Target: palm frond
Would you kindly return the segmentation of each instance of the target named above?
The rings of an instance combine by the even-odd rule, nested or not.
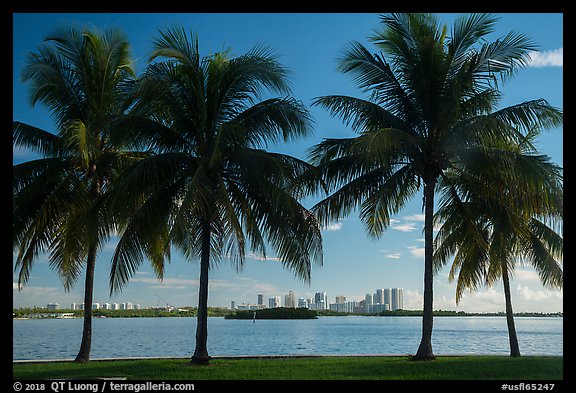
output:
[[[561,266],[563,254],[563,238],[554,230],[538,219],[530,219],[530,226],[531,230],[530,237],[526,242],[524,248],[525,256],[529,258],[530,262],[536,269],[544,286],[550,288],[563,288],[563,271]]]
[[[141,264],[146,259],[150,260],[152,266],[157,276],[161,281],[164,273],[165,259],[170,256],[169,243],[169,218],[174,208],[175,196],[182,185],[178,181],[166,187],[163,187],[143,200],[138,206],[132,207],[128,213],[128,217],[121,227],[121,231],[118,242],[113,255],[110,273],[110,294],[120,291]],[[112,202],[111,206],[115,206],[119,202]]]
[[[336,191],[313,206],[312,210],[317,216],[322,225],[327,225],[334,220],[339,220],[345,217],[354,209],[360,206],[363,200],[368,197],[379,188],[383,181],[389,174],[381,168],[375,168],[361,174],[341,185]],[[332,163],[336,166],[343,161],[339,160]]]
[[[351,44],[340,61],[339,70],[345,73],[352,73],[355,77],[355,82],[359,88],[365,91],[372,90],[372,101],[385,108],[391,113],[408,122],[417,122],[418,114],[410,97],[410,92],[406,90],[384,57],[378,54],[373,55],[361,44],[356,42]]]
[[[244,55],[237,57],[230,61],[230,65],[234,76],[233,91],[241,91],[248,92],[258,98],[260,95],[260,88],[286,95],[291,94],[289,79],[290,71],[277,60],[277,55],[269,48],[265,46],[256,46]]]
[[[13,124],[13,146],[21,147],[27,149],[28,151],[41,153],[42,155],[49,156],[56,156],[61,155],[64,151],[62,140],[59,136],[44,130],[21,122],[15,121]]]
[[[253,147],[266,147],[282,140],[286,142],[311,134],[310,126],[311,120],[310,114],[302,104],[294,99],[287,98],[283,99],[272,98],[258,103],[239,113],[235,114],[232,120],[222,125],[221,132],[223,141],[229,146],[234,146],[235,144]]]
[[[480,81],[487,81],[494,80],[494,75],[499,75],[504,80],[510,77],[516,72],[518,68],[525,66],[529,60],[529,52],[537,49],[536,45],[529,37],[524,34],[512,31],[506,35],[490,43],[485,43],[471,58],[471,68],[476,78]]]
[[[345,96],[325,96],[314,99],[313,106],[323,106],[333,116],[339,117],[346,126],[350,126],[354,131],[359,132],[378,129],[379,128],[398,128],[414,134],[407,122],[380,106],[372,102],[357,98]]]
[[[470,48],[480,40],[480,39],[493,32],[495,25],[499,18],[493,14],[483,13],[477,13],[473,14],[465,15],[456,18],[453,26],[452,35],[449,41],[449,50],[455,61],[459,60],[461,56],[468,52]]]
[[[390,218],[393,214],[398,213],[420,188],[420,181],[417,175],[415,174],[412,166],[407,165],[400,168],[393,173],[388,175],[375,190],[369,193],[361,205],[360,218],[364,223],[369,234],[377,239],[390,224]]]
[[[155,60],[158,57],[165,57],[174,59],[188,66],[198,68],[200,59],[198,48],[198,36],[192,31],[189,39],[183,27],[173,27],[159,30],[160,37],[155,39],[153,43],[154,50],[150,56],[149,61]]]

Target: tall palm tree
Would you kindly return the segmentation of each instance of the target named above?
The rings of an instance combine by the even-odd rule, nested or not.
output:
[[[116,175],[138,156],[112,143],[110,137],[114,118],[125,112],[124,84],[134,76],[128,41],[119,30],[110,29],[101,34],[78,26],[62,27],[49,36],[36,52],[29,54],[22,73],[22,80],[30,83],[30,100],[33,105],[41,103],[50,110],[57,126],[57,134],[17,121],[13,122],[13,144],[41,154],[41,158],[13,166],[13,247],[17,252],[15,267],[19,272],[19,286],[27,282],[36,257],[43,252],[49,252],[51,266],[58,272],[67,291],[81,277],[82,269],[86,269],[84,296],[84,319],[82,339],[76,362],[90,360],[92,328],[92,305],[95,262],[99,251],[112,230],[112,225],[97,214],[87,215],[91,205],[109,189]]]
[[[544,128],[561,123],[561,113],[543,100],[529,101],[495,111],[500,95],[495,81],[508,77],[528,61],[528,53],[536,47],[525,35],[513,32],[492,42],[486,42],[486,36],[493,31],[497,19],[494,15],[477,14],[456,18],[450,37],[445,25],[441,26],[435,16],[428,14],[390,14],[382,16],[383,29],[370,38],[383,52],[373,54],[359,42],[351,43],[340,60],[339,71],[354,74],[354,80],[360,89],[371,94],[368,99],[334,95],[317,98],[314,103],[323,107],[358,133],[357,137],[325,140],[312,149],[310,157],[322,169],[326,183],[335,191],[315,206],[314,210],[323,223],[342,217],[357,208],[369,234],[378,238],[389,225],[391,215],[396,213],[423,187],[424,233],[425,242],[422,338],[414,360],[434,359],[431,340],[433,324],[433,220],[435,191],[439,186],[438,181],[448,169],[473,165],[477,156],[485,153],[481,147],[482,139],[489,138],[516,141],[523,135],[517,129],[524,130],[536,125]]]
[[[545,156],[538,155],[531,140],[538,134],[532,131],[521,145],[509,146],[496,145],[491,148],[508,151],[509,159],[507,167],[495,168],[490,162],[476,166],[477,172],[454,172],[442,178],[446,185],[435,220],[443,224],[436,237],[435,268],[440,269],[453,254],[453,261],[448,280],[454,280],[457,276],[456,303],[460,301],[465,289],[476,290],[481,284],[492,285],[501,278],[503,282],[510,347],[510,355],[514,357],[521,356],[515,326],[511,298],[510,281],[517,263],[532,265],[539,274],[542,284],[550,288],[563,288],[563,274],[561,263],[563,252],[563,238],[557,231],[562,215],[563,202],[561,169]]]
[[[144,260],[150,259],[159,279],[164,275],[164,260],[170,257],[170,245],[180,249],[186,259],[200,261],[199,293],[195,352],[190,361],[195,364],[208,364],[207,337],[207,315],[209,270],[222,258],[229,257],[239,270],[243,265],[247,249],[266,255],[266,244],[271,245],[284,266],[292,270],[299,278],[309,281],[312,262],[321,263],[322,247],[320,228],[313,214],[298,202],[307,186],[316,187],[317,181],[305,181],[304,174],[310,171],[311,165],[288,155],[269,152],[263,149],[274,142],[305,136],[310,132],[308,114],[302,104],[290,97],[260,99],[265,92],[289,93],[286,70],[267,49],[258,47],[241,56],[232,57],[228,51],[201,57],[198,50],[198,40],[195,34],[188,36],[183,28],[160,30],[150,61],[164,57],[166,61],[151,63],[133,90],[137,101],[133,113],[131,138],[145,141],[154,150],[154,155],[140,162],[124,173],[121,184],[109,202],[110,210],[125,214],[120,220],[125,223],[113,259],[111,278],[112,292],[120,289]]]

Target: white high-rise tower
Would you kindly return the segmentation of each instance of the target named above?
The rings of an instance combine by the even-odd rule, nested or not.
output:
[[[391,304],[390,309],[393,310],[403,309],[403,288],[392,288],[391,291]]]

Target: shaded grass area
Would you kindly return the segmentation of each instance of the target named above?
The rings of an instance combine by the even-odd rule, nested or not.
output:
[[[490,380],[561,380],[563,376],[563,357],[529,356],[514,358],[503,356],[453,356],[439,357],[434,361],[410,361],[408,357],[321,357],[299,358],[259,358],[213,359],[208,366],[191,366],[187,359],[161,359],[96,361],[80,364],[69,362],[41,363],[13,363],[13,378],[17,380],[32,379],[125,377],[129,380],[330,380]]]

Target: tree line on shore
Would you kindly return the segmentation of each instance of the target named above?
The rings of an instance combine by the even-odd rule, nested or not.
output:
[[[162,308],[147,308],[135,310],[108,310],[102,309],[94,310],[93,317],[121,318],[142,317],[197,317],[197,307],[184,307],[170,311]],[[76,318],[83,318],[83,310],[77,310],[63,309],[53,310],[43,307],[30,307],[13,309],[13,318],[25,318],[34,317],[39,315],[45,318],[58,317],[59,314],[72,314]],[[422,310],[398,310],[369,314],[358,314],[327,310],[308,310],[314,314],[305,314],[306,320],[313,316],[348,316],[352,315],[363,316],[422,316]],[[223,307],[208,307],[208,317],[224,317],[228,319],[253,319],[253,311],[248,310],[242,311],[231,310]],[[263,313],[259,310],[256,319],[301,319],[298,309],[286,308],[282,307]],[[495,312],[473,312],[446,310],[434,310],[434,316],[506,316],[505,311]],[[548,313],[538,312],[515,312],[513,316],[522,317],[563,317],[563,312]]]

